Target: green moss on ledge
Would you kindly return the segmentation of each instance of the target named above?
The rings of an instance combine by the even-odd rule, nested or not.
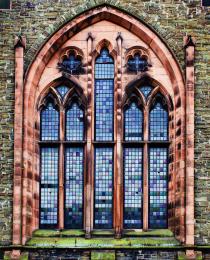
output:
[[[115,234],[114,230],[93,230],[91,233],[92,236],[114,236]]]
[[[141,248],[148,247],[174,247],[179,246],[179,242],[173,238],[160,238],[154,237],[148,238],[142,238],[144,237],[139,238],[135,237],[131,238],[127,238],[117,239],[104,237],[102,238],[95,238],[87,239],[80,237],[71,238],[57,237],[51,238],[53,237],[44,238],[38,237],[34,237],[28,241],[27,246],[40,247],[47,248],[51,247],[52,248],[104,248],[125,248],[129,249],[143,247]]]
[[[134,236],[149,237],[172,237],[174,236],[172,231],[171,231],[167,229],[160,229],[156,230],[151,230],[144,232],[146,231],[139,231],[134,230],[124,231],[123,235],[127,237],[127,236],[130,237]]]
[[[86,235],[84,234],[86,233],[82,230],[60,230],[62,231],[58,230],[47,230],[41,229],[43,230],[37,230],[33,232],[33,237],[44,237],[42,238],[51,237],[78,237]]]

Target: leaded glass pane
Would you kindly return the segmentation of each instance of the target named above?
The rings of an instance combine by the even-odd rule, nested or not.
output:
[[[124,148],[124,228],[130,229],[134,228],[138,228],[138,229],[142,228],[142,172],[142,148]]]
[[[150,148],[149,165],[149,228],[167,228],[167,190],[168,184],[167,186],[168,164],[168,148]]]
[[[168,140],[168,112],[163,108],[161,103],[157,102],[155,106],[150,112],[150,140],[155,140],[153,141],[160,140],[164,140],[162,141]]]
[[[95,216],[94,221],[94,228],[100,228],[107,229],[112,228],[113,224],[113,218],[112,214],[113,204],[113,148],[96,147],[95,150],[95,207],[94,212]]]
[[[83,226],[83,147],[67,147],[65,154],[65,228],[82,228]]]
[[[68,91],[70,89],[68,87],[63,85],[64,86],[60,86],[56,87],[56,89],[62,98],[64,98],[64,97]]]
[[[41,113],[41,140],[58,140],[59,138],[59,112],[54,108],[52,103],[48,103],[47,107],[42,110]]]
[[[95,70],[95,137],[96,141],[113,141],[113,117],[114,95],[114,62],[107,49],[102,49],[100,56],[96,59]]]
[[[113,96],[113,80],[96,80],[95,85],[95,100],[96,98],[95,107],[95,135],[96,141],[112,141],[113,139],[113,101],[114,103]]]
[[[53,226],[57,224],[58,201],[58,148],[52,148],[42,147],[41,150],[41,184],[40,182],[41,190],[41,194],[40,217],[40,224],[42,225]]]
[[[143,134],[143,114],[141,110],[137,107],[136,103],[133,102],[127,110],[125,110],[125,118],[124,116],[125,124],[125,141],[138,141],[142,140]]]
[[[151,92],[153,88],[150,86],[143,86],[139,88],[140,90],[143,94],[146,99],[147,99],[147,98]]]
[[[84,138],[84,113],[82,109],[80,109],[77,103],[73,103],[66,113],[66,140],[71,141],[82,141]]]
[[[95,68],[95,79],[113,79],[114,77],[114,63],[113,59],[109,54],[109,53],[107,49],[103,49],[100,54],[100,56],[96,59]]]
[[[60,65],[62,69],[66,70],[72,74],[79,73],[81,69],[81,65],[82,65],[81,59],[77,58],[76,58],[74,54],[70,54],[68,58],[65,58],[61,64],[58,65]]]
[[[147,70],[148,64],[147,60],[144,58],[140,57],[140,55],[139,54],[135,54],[134,57],[129,59],[128,62],[128,69],[131,71],[136,71],[134,72],[143,71]]]

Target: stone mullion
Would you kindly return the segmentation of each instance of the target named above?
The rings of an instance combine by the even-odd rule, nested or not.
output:
[[[123,225],[122,212],[123,214],[123,200],[122,183],[123,175],[122,177],[123,172],[122,168],[122,102],[121,104],[122,98],[122,81],[121,83],[122,75],[122,38],[120,34],[119,33],[116,39],[118,48],[118,53],[116,63],[116,87],[114,92],[115,94],[115,115],[115,123],[116,121],[115,132],[116,143],[115,152],[115,159],[114,157],[115,164],[114,187],[115,187],[114,192],[114,225],[116,237],[120,237]]]
[[[58,203],[59,203],[58,208],[59,209],[58,216],[58,225],[59,229],[63,229],[64,227],[64,151],[64,146],[63,142],[65,137],[64,136],[64,131],[65,113],[62,107],[60,111],[60,141],[61,141],[59,149],[59,186]]]
[[[85,217],[86,215],[85,221],[85,225],[86,237],[89,238],[91,234],[91,230],[93,227],[93,194],[94,188],[93,186],[94,184],[92,166],[92,152],[93,154],[92,145],[92,112],[93,108],[92,101],[93,78],[92,65],[92,58],[93,38],[90,32],[87,39],[87,123],[86,134],[87,138],[86,153],[86,167],[85,190],[84,188],[85,196]]]
[[[195,45],[193,40],[190,36],[185,38],[185,51],[186,73],[186,245],[194,245],[194,80],[195,82],[194,75],[194,69],[195,49]]]
[[[148,188],[149,183],[148,179],[149,161],[148,141],[149,135],[149,112],[148,107],[145,107],[144,110],[144,138],[143,157],[143,230],[146,231],[148,230],[149,222],[149,186]]]
[[[15,112],[14,123],[15,127],[14,132],[14,177],[13,200],[13,244],[17,245],[21,243],[21,221],[22,219],[21,212],[22,182],[22,178],[23,160],[22,156],[23,150],[23,86],[24,64],[24,58],[25,38],[21,37],[16,37],[15,40],[15,81]]]

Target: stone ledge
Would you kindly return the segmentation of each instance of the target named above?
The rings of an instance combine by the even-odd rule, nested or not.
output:
[[[83,249],[94,248],[101,249],[99,248],[108,249],[117,249],[121,248],[125,249],[146,248],[175,248],[180,247],[180,243],[173,237],[169,238],[157,237],[130,237],[120,239],[116,239],[108,237],[101,237],[86,239],[83,237],[34,237],[27,242],[26,246],[33,247],[38,248],[36,247],[43,248],[66,248]]]

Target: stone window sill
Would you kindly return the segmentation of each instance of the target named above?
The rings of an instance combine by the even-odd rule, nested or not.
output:
[[[169,230],[151,230],[146,232],[133,230],[127,231],[123,233],[123,237],[119,239],[115,239],[114,235],[112,230],[96,230],[91,233],[92,237],[89,239],[85,239],[85,232],[82,230],[36,230],[33,234],[32,238],[27,242],[26,246],[32,247],[51,248],[72,248],[76,249],[91,248],[100,248],[109,249],[122,248],[126,249],[143,248],[169,248],[180,247],[180,243],[174,237],[173,233]]]

